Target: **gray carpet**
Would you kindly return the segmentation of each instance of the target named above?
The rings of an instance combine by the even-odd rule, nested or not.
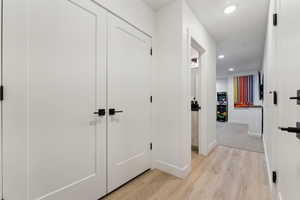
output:
[[[261,137],[253,136],[248,134],[248,126],[243,124],[227,123],[225,123],[217,122],[217,141],[219,145],[223,145],[226,146],[254,152],[259,152],[263,153],[264,152],[263,143]]]

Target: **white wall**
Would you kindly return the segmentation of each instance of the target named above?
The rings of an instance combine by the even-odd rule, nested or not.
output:
[[[182,113],[181,104],[183,100],[181,76],[182,58],[182,46],[180,41],[182,40],[181,28],[182,20],[181,6],[178,0],[159,10],[156,15],[155,42],[154,56],[155,60],[153,78],[153,137],[154,141],[153,152],[153,167],[179,176],[187,170],[189,166],[185,166],[180,162],[183,158],[183,145],[180,140],[180,136],[183,124],[181,120]]]
[[[201,91],[204,121],[202,125],[204,133],[207,133],[207,138],[205,139],[206,147],[214,143],[216,137],[215,114],[215,87],[216,53],[215,44],[213,40],[189,9],[184,0],[177,0],[158,10],[156,17],[155,49],[154,53],[155,61],[155,66],[153,79],[154,87],[153,116],[154,115],[153,137],[154,141],[154,152],[153,156],[154,162],[153,166],[162,170],[180,177],[184,177],[189,172],[191,165],[191,136],[190,93],[190,50],[188,41],[188,29],[193,30],[193,35],[202,46],[206,49],[205,58],[205,64],[202,68],[201,73],[202,86]],[[205,153],[209,153],[207,149]]]
[[[216,91],[219,92],[227,92],[228,90],[228,78],[217,78],[216,83]]]
[[[146,33],[152,36],[154,34],[155,16],[154,18],[155,13],[154,12],[146,3],[141,0],[95,0],[93,1],[97,2],[107,9],[111,11],[124,19]]]

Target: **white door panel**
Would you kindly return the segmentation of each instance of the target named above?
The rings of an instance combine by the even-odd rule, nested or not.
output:
[[[270,0],[270,12],[268,16],[269,20],[268,25],[268,38],[265,49],[269,49],[264,56],[265,56],[264,71],[264,85],[265,83],[264,96],[264,140],[266,141],[266,145],[265,153],[269,161],[270,173],[273,171],[277,171],[278,167],[277,162],[277,151],[279,150],[277,147],[277,143],[279,135],[278,132],[279,105],[274,105],[273,101],[274,91],[279,92],[279,83],[278,79],[280,75],[278,73],[278,68],[276,60],[276,54],[277,36],[276,38],[277,28],[273,24],[273,13],[277,12],[276,3],[274,0]],[[272,194],[274,197],[278,195],[277,188],[274,183],[271,187]]]
[[[113,16],[109,17],[108,36],[108,107],[124,111],[121,113],[117,113],[113,116],[109,116],[108,123],[108,191],[110,192],[151,167],[150,162],[150,151],[149,147],[150,139],[150,119],[151,115],[150,110],[150,74],[151,58],[150,54],[151,40],[146,36],[129,25]]]
[[[296,127],[296,122],[300,122],[300,106],[296,104],[296,100],[290,100],[289,97],[293,97],[297,95],[297,92],[300,88],[300,78],[299,80],[300,68],[299,52],[300,44],[300,29],[299,18],[300,2],[292,0],[281,0],[279,6],[278,42],[277,51],[278,61],[279,83],[279,125],[286,127]],[[279,180],[279,191],[281,194],[283,200],[298,200],[300,196],[300,192],[299,188],[300,184],[300,140],[296,138],[296,134],[278,131],[279,136],[277,143],[278,144],[277,149],[278,154],[277,156]]]
[[[99,108],[105,107],[105,48],[105,15],[101,8],[87,0],[28,0],[22,3],[16,0],[11,0],[4,3],[5,17],[4,22],[5,32],[4,57],[6,58],[3,66],[4,76],[3,82],[6,87],[6,99],[3,104],[3,125],[5,160],[4,194],[7,199],[13,200],[28,199],[66,200],[71,199],[89,199],[94,200],[105,194],[106,169],[105,158],[106,154],[105,143],[106,123],[105,118],[96,117],[93,113]],[[26,24],[25,30],[20,28],[22,23]],[[24,38],[26,43],[16,44],[16,40],[23,42]],[[18,52],[27,57],[17,57]],[[24,33],[26,37],[18,36]]]
[[[4,199],[18,200],[22,199],[69,200],[83,199],[95,200],[123,184],[151,167],[150,162],[150,77],[151,59],[150,55],[151,39],[131,26],[117,18],[110,15],[96,4],[88,0],[28,0],[24,1],[10,0],[4,2],[4,41],[4,45],[3,82],[5,86],[5,100],[3,104],[4,172]],[[99,117],[93,114],[99,108],[113,108],[124,111],[113,116]]]

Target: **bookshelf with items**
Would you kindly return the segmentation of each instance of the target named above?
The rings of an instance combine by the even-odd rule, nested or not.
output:
[[[217,121],[223,122],[227,122],[228,120],[228,102],[227,93],[225,92],[218,92],[217,95]]]

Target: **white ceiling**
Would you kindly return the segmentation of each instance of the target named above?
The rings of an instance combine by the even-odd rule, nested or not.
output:
[[[207,29],[216,41],[217,45],[217,55],[224,54],[225,58],[222,60],[217,59],[217,76],[225,76],[232,73],[253,71],[261,69],[264,50],[265,33],[267,24],[267,16],[269,0],[192,0],[186,0],[199,20]],[[154,9],[156,10],[172,0],[144,0]],[[225,15],[223,11],[225,7],[230,4],[235,4],[239,7],[236,12],[230,15]],[[228,68],[235,68],[235,72],[229,72]]]
[[[156,11],[157,10],[170,2],[174,0],[144,0],[151,8],[152,6],[152,9]]]
[[[232,0],[229,2],[226,0],[186,0],[203,25],[205,26],[215,39],[217,43],[217,54],[224,54],[225,58],[222,60],[217,59],[217,76],[222,76],[233,73],[228,71],[229,68],[235,68],[237,72],[246,72],[261,69],[264,50],[265,34],[267,23],[267,17],[269,0]],[[237,11],[231,15],[224,14],[224,8],[230,4],[236,4],[238,7]]]

